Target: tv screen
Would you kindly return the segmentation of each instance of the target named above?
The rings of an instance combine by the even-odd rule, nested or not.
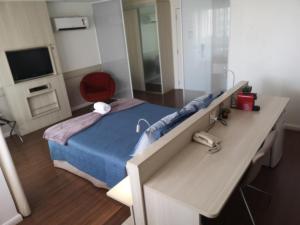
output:
[[[50,55],[47,47],[43,47],[39,48],[29,49],[24,50],[10,51],[6,52],[6,54],[13,78],[15,82],[23,81],[24,80],[31,79],[46,75],[53,74],[53,69]]]

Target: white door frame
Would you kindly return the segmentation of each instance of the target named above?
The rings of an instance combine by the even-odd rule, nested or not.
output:
[[[183,64],[183,55],[182,34],[182,26],[181,5],[181,0],[171,0],[171,5],[172,11],[171,9],[172,17],[172,25],[173,53],[174,69],[174,73],[175,89],[184,89],[184,85]]]

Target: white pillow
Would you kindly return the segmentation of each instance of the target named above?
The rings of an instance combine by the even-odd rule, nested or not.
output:
[[[176,112],[173,113],[168,115],[167,115],[155,123],[153,124],[143,133],[138,142],[135,146],[135,150],[134,151],[133,156],[142,154],[145,149],[150,145],[161,137],[161,131],[172,122],[172,120],[176,117],[178,113]]]

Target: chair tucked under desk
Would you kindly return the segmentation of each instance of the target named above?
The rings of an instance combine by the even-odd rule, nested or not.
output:
[[[256,225],[255,220],[253,216],[244,193],[244,189],[249,188],[261,193],[271,196],[271,194],[264,191],[259,188],[252,185],[251,184],[257,176],[259,173],[263,164],[264,157],[271,152],[272,148],[277,136],[277,130],[272,130],[264,142],[263,146],[258,151],[253,158],[251,163],[242,180],[240,184],[239,190],[242,198],[247,210],[252,223],[252,225]]]

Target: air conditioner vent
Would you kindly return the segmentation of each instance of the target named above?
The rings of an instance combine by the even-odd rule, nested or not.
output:
[[[53,18],[53,26],[55,31],[62,31],[71,30],[86,29],[89,27],[88,18],[86,17],[61,17],[57,18]]]

